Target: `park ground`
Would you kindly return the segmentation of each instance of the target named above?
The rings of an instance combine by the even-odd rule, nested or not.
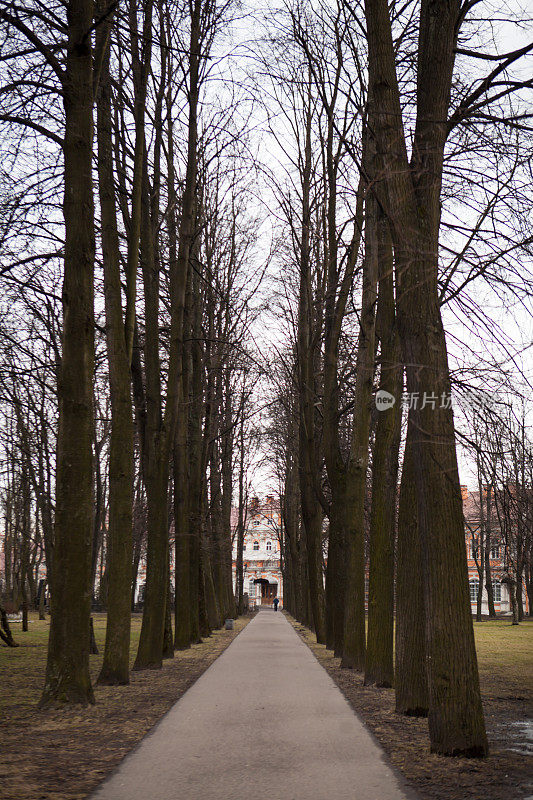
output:
[[[39,621],[36,614],[31,614],[28,633],[21,632],[19,623],[11,626],[18,648],[0,648],[0,800],[81,800],[99,784],[224,650],[251,619],[246,617],[236,620],[234,631],[218,630],[203,642],[165,661],[161,670],[132,672],[130,686],[116,687],[95,686],[96,705],[85,708],[38,711],[36,706],[43,688],[49,620]],[[99,655],[91,655],[91,677],[95,683],[102,663],[106,623],[105,614],[94,614],[93,619]],[[135,658],[141,626],[141,614],[135,614],[132,621],[131,665]]]
[[[162,670],[133,673],[129,687],[95,687],[96,705],[88,708],[40,712],[35,708],[42,689],[49,622],[32,615],[28,633],[21,633],[19,624],[12,627],[20,647],[14,649],[0,648],[0,799],[5,800],[77,800],[85,797],[119,762],[242,630],[250,618],[237,619],[234,631],[218,631],[205,641],[165,662]],[[513,628],[507,619],[474,623],[484,705],[492,755],[484,761],[442,758],[428,753],[427,721],[395,715],[393,690],[362,687],[362,676],[340,668],[340,663],[306,628],[290,620],[384,749],[393,765],[402,772],[424,800],[488,800],[519,799],[533,794],[531,763],[531,720],[533,713],[532,659],[533,651],[533,620]],[[105,631],[105,615],[95,614],[94,623],[100,655],[91,656],[91,674],[95,681],[101,664]],[[132,662],[136,651],[141,619],[135,614],[132,625]]]
[[[524,621],[518,626],[511,626],[509,619],[485,620],[474,625],[482,697],[491,755],[485,760],[447,758],[429,753],[427,720],[406,717],[394,713],[394,690],[363,686],[363,675],[340,668],[340,661],[323,645],[317,644],[314,634],[295,620],[288,618],[385,751],[390,761],[416,790],[422,800],[495,800],[533,798],[533,620]]]

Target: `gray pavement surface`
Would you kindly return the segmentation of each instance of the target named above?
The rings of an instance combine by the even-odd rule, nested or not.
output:
[[[334,683],[282,614],[262,609],[224,652],[182,697],[92,796],[92,800],[244,800],[263,798],[271,800],[402,800],[415,796],[402,785],[377,745]]]

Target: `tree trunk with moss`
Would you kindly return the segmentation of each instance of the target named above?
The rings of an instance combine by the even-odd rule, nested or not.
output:
[[[155,669],[162,667],[162,658],[167,586],[168,552],[168,532],[167,499],[169,472],[168,428],[164,426],[161,389],[161,377],[159,341],[159,292],[160,280],[158,260],[153,235],[150,202],[151,190],[147,173],[147,156],[143,171],[141,246],[140,252],[144,286],[145,324],[144,363],[146,377],[145,394],[146,409],[144,439],[143,472],[147,502],[147,524],[146,583],[141,630],[138,649],[134,665],[134,670]]]
[[[203,510],[202,433],[202,422],[204,414],[204,405],[202,375],[203,365],[203,356],[201,338],[201,319],[200,276],[196,269],[191,276],[191,324],[192,340],[191,344],[190,379],[191,390],[189,399],[190,407],[188,437],[189,435],[189,563],[190,623],[191,643],[201,642],[200,625],[200,604],[205,610],[205,597],[203,589],[203,574],[201,570],[201,549]]]
[[[381,217],[378,222],[378,253],[380,274],[376,331],[381,346],[380,359],[380,391],[385,392],[394,399],[392,405],[378,410],[378,418],[372,460],[372,496],[369,544],[369,570],[368,625],[364,683],[385,687],[393,687],[394,679],[393,648],[394,578],[397,483],[402,411],[401,400],[403,372],[398,334],[395,323],[392,244],[387,221]]]
[[[63,302],[62,358],[58,390],[59,408],[57,451],[56,497],[50,631],[45,683],[39,707],[67,703],[93,703],[94,698],[89,671],[92,524],[93,510],[93,432],[94,298],[94,212],[92,174],[93,124],[93,74],[91,37],[87,35],[93,22],[93,3],[89,0],[69,0],[65,73],[62,80],[63,100],[65,112],[64,161],[64,200],[65,240]]]
[[[181,650],[189,648],[191,643],[191,629],[190,618],[191,614],[190,591],[190,537],[191,533],[189,519],[189,453],[187,443],[189,417],[188,412],[188,402],[183,400],[182,395],[178,420],[174,450],[174,509],[175,531],[175,632],[174,645],[176,649]],[[188,398],[188,368],[184,366],[182,378],[182,385]]]
[[[111,88],[109,69],[109,39],[111,23],[100,25],[97,31],[96,48],[103,51],[97,107],[98,170],[101,217],[107,347],[108,354],[111,407],[111,425],[109,467],[109,517],[107,561],[107,620],[104,659],[97,683],[108,685],[129,683],[130,630],[131,614],[130,590],[132,575],[133,544],[132,539],[133,474],[133,429],[130,360],[128,355],[121,297],[120,252],[116,212],[112,152]]]
[[[395,689],[396,711],[409,716],[427,716],[429,704],[427,665],[426,626],[421,544],[420,540],[412,445],[412,429],[408,426],[402,472],[399,503],[397,549],[395,655]]]
[[[344,528],[346,532],[346,570],[344,636],[341,666],[363,671],[365,664],[365,551],[364,506],[366,490],[372,393],[374,371],[375,329],[378,271],[377,222],[377,205],[373,196],[367,195],[365,221],[365,249],[360,330],[356,361],[356,386],[354,396],[354,414],[351,445],[346,475],[346,485],[344,509]]]
[[[369,95],[374,106],[368,112],[374,123],[370,132],[375,138],[382,165],[375,190],[390,222],[395,254],[398,326],[409,394],[419,398],[418,408],[412,408],[412,441],[417,507],[424,574],[429,690],[429,732],[432,752],[448,755],[485,756],[488,751],[482,708],[469,596],[463,513],[456,454],[453,412],[449,404],[450,382],[445,335],[440,312],[438,282],[438,251],[440,220],[440,199],[447,125],[460,7],[459,0],[424,0],[420,7],[420,26],[417,65],[416,123],[409,162],[403,123],[389,9],[386,0],[365,0],[369,59]]]
[[[163,641],[163,659],[169,659],[174,657],[174,639],[172,627],[172,603],[171,596],[170,573],[170,564],[169,564],[167,573],[168,577],[167,584],[166,605],[165,612],[165,621]]]

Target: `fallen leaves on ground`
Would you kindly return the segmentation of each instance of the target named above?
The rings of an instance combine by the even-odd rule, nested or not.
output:
[[[132,672],[129,686],[115,687],[95,686],[95,706],[39,711],[36,706],[43,688],[48,624],[32,620],[28,635],[14,630],[15,637],[21,646],[14,650],[0,649],[0,799],[5,800],[82,800],[102,781],[225,649],[246,625],[250,617],[236,619],[234,630],[217,630],[209,638],[185,651],[176,652],[174,658],[164,661],[162,669]],[[95,632],[100,651],[100,656],[91,656],[91,674],[94,682],[101,666],[105,629],[105,615],[95,615]],[[140,616],[132,621],[132,658],[134,657],[140,626]]]
[[[485,759],[449,758],[429,753],[428,720],[398,715],[394,709],[394,690],[363,685],[363,674],[340,668],[340,661],[323,645],[317,644],[315,634],[287,615],[289,620],[385,751],[391,763],[415,789],[422,800],[504,800],[507,796],[517,800],[533,794],[532,756],[527,754],[527,742],[516,738],[513,727],[533,716],[533,696],[531,676],[531,658],[533,622],[524,622],[514,641],[519,647],[495,646],[505,637],[514,636],[508,623],[498,621],[480,623],[486,627],[476,636],[482,696],[491,755]]]

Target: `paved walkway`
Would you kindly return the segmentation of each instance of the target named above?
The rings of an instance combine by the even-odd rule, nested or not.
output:
[[[401,786],[395,774],[385,762],[382,753],[331,679],[282,614],[265,609],[259,612],[243,631],[92,796],[94,800],[251,800],[258,798],[277,800],[403,800],[414,795]]]

